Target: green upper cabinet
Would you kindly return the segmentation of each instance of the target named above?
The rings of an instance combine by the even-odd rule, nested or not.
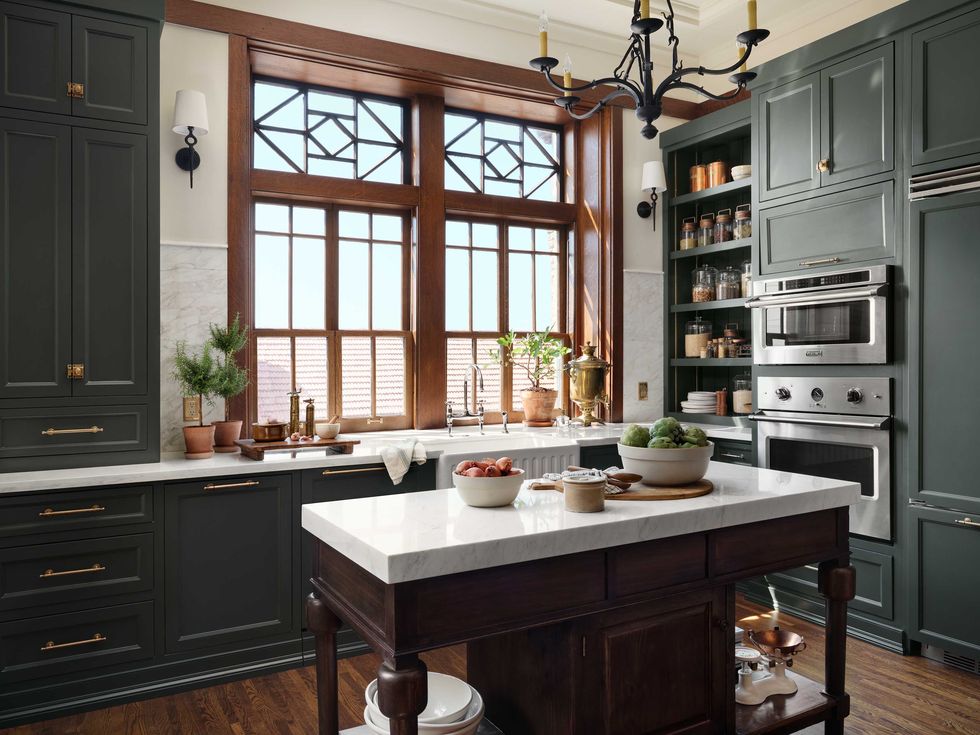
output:
[[[912,165],[929,163],[980,152],[980,97],[970,82],[962,83],[963,75],[969,75],[980,66],[980,9],[912,34]]]
[[[894,44],[889,43],[760,94],[758,104],[760,171],[759,200],[763,201],[814,190],[894,170],[895,110]]]
[[[72,19],[72,81],[84,84],[84,94],[72,100],[72,114],[86,117],[140,124],[147,123],[147,37],[146,28],[119,23],[77,16]]]
[[[71,18],[69,14],[5,2],[1,2],[0,8],[0,105],[16,108],[44,112],[68,114],[71,110],[71,100],[67,93],[67,84],[70,80],[70,48]]]

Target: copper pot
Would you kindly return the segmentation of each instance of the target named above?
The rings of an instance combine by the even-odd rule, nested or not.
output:
[[[269,442],[282,441],[286,439],[288,435],[288,424],[284,422],[269,422],[265,423],[252,423],[252,437],[255,442]]]

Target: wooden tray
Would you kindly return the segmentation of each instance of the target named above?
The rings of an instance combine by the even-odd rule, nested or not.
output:
[[[263,460],[266,451],[301,451],[315,449],[334,449],[339,454],[352,454],[354,444],[359,444],[360,440],[320,439],[303,442],[285,440],[273,442],[256,442],[250,439],[239,439],[234,442],[239,446],[243,455],[257,461]]]
[[[622,500],[666,500],[692,498],[701,496],[711,493],[714,487],[711,481],[703,479],[692,484],[680,486],[666,486],[660,487],[635,484],[628,489],[616,494],[608,494],[604,497],[607,501]],[[563,493],[563,488],[561,482],[553,483],[541,483],[534,485],[533,489],[538,490],[553,489]]]

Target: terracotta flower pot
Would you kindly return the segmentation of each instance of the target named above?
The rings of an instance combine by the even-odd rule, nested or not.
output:
[[[214,453],[213,449],[215,428],[212,424],[205,426],[197,426],[183,427],[183,433],[185,441],[185,458],[190,459],[202,459],[212,457]]]
[[[552,415],[557,399],[557,390],[523,390],[521,394],[522,405],[524,413],[524,424],[531,426],[550,426],[552,422]]]
[[[215,433],[214,438],[214,451],[221,453],[230,453],[238,451],[238,446],[234,444],[235,440],[240,438],[243,420],[231,420],[229,421],[218,421],[214,422]]]

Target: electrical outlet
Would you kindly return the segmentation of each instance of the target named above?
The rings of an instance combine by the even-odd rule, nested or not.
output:
[[[638,400],[643,401],[648,400],[648,383],[644,381],[638,383]]]

